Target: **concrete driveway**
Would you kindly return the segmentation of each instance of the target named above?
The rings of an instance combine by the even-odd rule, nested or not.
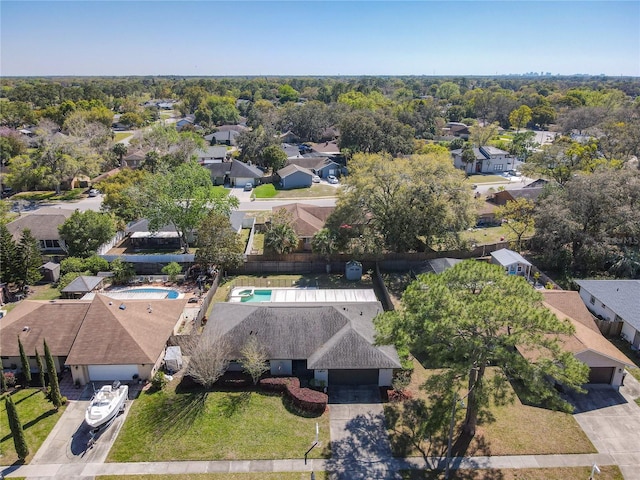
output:
[[[621,387],[619,392],[612,388],[606,387],[590,387],[587,395],[572,395],[572,403],[577,407],[574,417],[599,453],[609,454],[619,466],[626,480],[640,480],[640,407],[633,399],[640,397],[640,384],[630,375],[626,375],[625,386]]]
[[[332,478],[341,480],[390,479],[400,478],[390,468],[391,452],[386,427],[383,408],[380,398],[378,387],[348,386],[334,386],[329,388],[329,403],[331,446],[331,459],[326,461],[326,469],[333,473]]]
[[[90,429],[84,422],[84,413],[90,401],[80,400],[71,401],[51,432],[30,463],[32,465],[56,464],[61,465],[70,465],[104,462],[127,416],[131,403],[127,401],[125,411],[115,419],[111,425],[98,434],[92,447],[88,447],[90,436]],[[70,467],[69,474],[75,471],[74,467]]]

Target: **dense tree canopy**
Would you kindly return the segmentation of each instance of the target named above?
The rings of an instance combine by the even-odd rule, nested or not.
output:
[[[112,239],[116,231],[115,221],[111,215],[90,210],[83,212],[76,210],[67,220],[58,227],[59,232],[67,247],[67,251],[70,256],[83,257],[87,257],[93,254],[103,244]]]
[[[466,382],[467,392],[466,414],[463,430],[468,435],[474,436],[479,415],[485,410],[491,400],[499,401],[503,394],[503,385],[511,378],[521,381],[523,386],[539,399],[559,408],[570,408],[554,388],[554,381],[558,381],[567,387],[578,389],[587,379],[588,367],[559,346],[557,335],[573,332],[573,327],[565,320],[560,320],[542,305],[542,295],[531,287],[523,277],[506,275],[502,267],[469,259],[440,274],[420,275],[405,291],[402,298],[402,310],[387,312],[376,318],[377,342],[381,344],[394,343],[402,348],[410,348],[414,354],[424,354],[431,365],[446,369],[441,375],[447,378],[448,389],[460,388],[460,381]],[[490,380],[487,375],[487,365],[496,365],[499,369]],[[536,360],[531,362],[525,352],[536,351]]]

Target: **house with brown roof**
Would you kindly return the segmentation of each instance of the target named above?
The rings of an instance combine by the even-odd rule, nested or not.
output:
[[[536,187],[534,188],[527,188],[508,190],[508,189],[496,192],[493,196],[492,201],[497,205],[503,206],[510,201],[514,201],[520,198],[523,198],[535,203],[538,197],[544,189],[544,187]]]
[[[563,349],[570,352],[589,367],[589,384],[607,384],[617,388],[623,383],[625,367],[635,367],[634,363],[604,337],[598,328],[591,314],[585,306],[578,292],[573,291],[545,290],[543,293],[545,306],[561,320],[568,320],[575,329],[574,333],[560,336],[561,345]],[[536,352],[524,350],[523,355],[535,361]]]
[[[70,368],[74,382],[82,384],[92,381],[130,381],[135,378],[150,379],[161,365],[169,336],[176,334],[183,321],[183,311],[187,299],[146,299],[142,300],[118,299],[96,294],[92,300],[82,301],[55,300],[47,302],[25,301],[8,314],[0,324],[0,342],[3,368],[11,368],[20,364],[17,339],[19,335],[28,354],[32,356],[37,345],[42,355],[42,342],[46,338],[59,372],[65,365]],[[35,357],[29,358],[35,369]]]
[[[299,239],[299,248],[303,250],[311,250],[312,246],[311,242],[314,235],[323,228],[328,217],[335,209],[335,207],[324,207],[300,203],[285,204],[274,210],[274,214],[278,210],[284,210],[289,214],[293,224],[293,227]]]
[[[50,207],[38,209],[36,212],[24,215],[6,225],[14,240],[19,241],[23,231],[29,229],[34,238],[38,241],[41,252],[45,255],[66,255],[66,246],[59,233],[58,227],[68,219],[74,212],[74,210]]]
[[[141,167],[144,164],[146,152],[142,150],[137,150],[127,155],[122,158],[121,167],[131,168],[133,169]]]

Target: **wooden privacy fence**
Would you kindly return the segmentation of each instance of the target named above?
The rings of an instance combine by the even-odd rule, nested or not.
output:
[[[611,321],[594,318],[595,321],[602,334],[607,337],[617,337],[621,335],[623,325],[623,321]]]

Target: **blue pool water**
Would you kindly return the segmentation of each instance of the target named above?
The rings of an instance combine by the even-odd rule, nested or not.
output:
[[[153,288],[137,288],[133,289],[120,290],[122,292],[127,292],[134,293],[138,292],[143,293],[165,293],[167,294],[166,298],[171,299],[175,299],[179,298],[179,292],[174,290],[169,289]]]
[[[241,302],[269,302],[271,299],[272,290],[263,290],[255,289],[253,295],[245,296],[241,297]]]

